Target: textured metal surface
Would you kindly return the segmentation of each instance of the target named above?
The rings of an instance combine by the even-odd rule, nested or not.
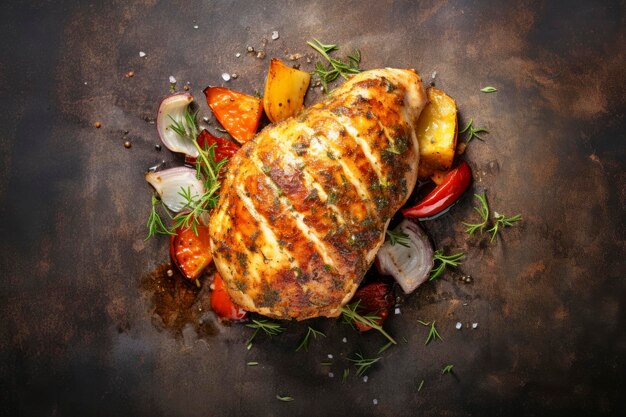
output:
[[[41,2],[3,4],[0,20],[0,126],[0,415],[105,415],[188,416],[309,415],[410,416],[624,414],[626,335],[624,268],[625,248],[625,109],[626,39],[623,2],[433,2],[387,1],[355,2],[187,2]],[[490,130],[485,142],[473,141],[466,154],[475,173],[475,191],[486,190],[495,209],[506,214],[522,213],[525,221],[491,245],[484,239],[466,239],[461,222],[474,217],[470,197],[427,228],[437,246],[468,253],[461,271],[473,275],[473,284],[463,284],[453,274],[421,288],[403,303],[401,316],[393,316],[386,325],[399,341],[370,372],[367,384],[352,374],[344,384],[340,383],[347,356],[359,349],[372,355],[384,342],[378,334],[361,335],[333,320],[314,320],[312,325],[328,334],[305,352],[294,352],[307,324],[287,323],[285,334],[270,340],[261,338],[247,351],[248,327],[219,325],[207,309],[206,289],[199,292],[149,275],[167,260],[165,238],[143,242],[150,192],[141,172],[171,154],[153,149],[158,140],[153,120],[159,100],[168,93],[168,75],[173,75],[200,99],[203,86],[221,83],[220,74],[226,71],[240,75],[228,85],[243,91],[261,90],[269,57],[307,51],[305,41],[314,37],[363,50],[363,67],[415,67],[427,81],[436,70],[436,84],[458,100],[462,122],[471,119]],[[416,319],[437,320],[444,341],[424,346],[426,331]],[[244,53],[247,45],[261,49],[263,37],[269,40],[264,61]],[[478,92],[486,84],[500,89],[495,95]],[[333,353],[331,372],[319,363]],[[440,375],[446,364],[454,364],[454,375]],[[291,395],[296,401],[283,404],[275,395]],[[271,42],[271,30],[278,30],[281,38]]]

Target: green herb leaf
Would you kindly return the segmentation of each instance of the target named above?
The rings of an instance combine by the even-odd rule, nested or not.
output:
[[[488,223],[489,217],[489,207],[485,193],[481,194],[483,195],[475,194],[475,198],[479,199],[479,206],[473,208],[475,209],[480,216],[482,221],[479,223],[462,223],[467,227],[466,232],[472,237],[476,231],[480,231],[481,234]]]
[[[500,228],[511,227],[516,223],[522,220],[521,213],[511,217],[506,217],[505,215],[501,215],[495,212],[494,214],[496,221],[494,225],[486,232],[491,233],[491,237],[490,242],[494,241],[498,232]]]
[[[456,254],[445,256],[442,250],[437,250],[434,255],[434,262],[439,264],[432,269],[429,280],[430,281],[434,280],[443,274],[443,273],[448,266],[452,267],[456,267],[462,262],[460,261],[465,255],[462,251]]]
[[[392,246],[394,246],[397,244],[405,247],[409,247],[410,239],[408,235],[400,230],[396,231],[392,230],[387,230],[386,235],[387,239]]]
[[[152,195],[151,208],[151,212],[148,220],[146,225],[148,229],[148,234],[145,240],[147,240],[154,236],[158,234],[163,235],[171,235],[175,234],[167,228],[157,210],[158,206],[162,206],[163,210],[169,215],[169,211],[167,209],[163,204],[161,200],[154,195]]]
[[[436,321],[432,321],[427,338],[424,344],[424,345],[428,345],[431,341],[438,339],[443,341],[443,339],[438,332],[435,325]]]
[[[269,320],[262,319],[262,320],[253,319],[251,324],[247,324],[246,326],[251,328],[256,329],[252,336],[247,340],[246,344],[251,347],[252,342],[258,333],[259,331],[263,331],[268,336],[270,337],[281,334],[286,328],[281,327],[280,324],[273,322]]]
[[[481,133],[488,133],[490,132],[486,129],[482,128],[474,128],[473,123],[473,119],[470,119],[469,123],[466,126],[463,130],[459,131],[459,134],[462,134],[467,133],[466,142],[468,144],[470,143],[472,139],[476,138],[482,141],[484,141],[484,139],[478,134]]]
[[[417,388],[417,392],[420,392],[424,384],[424,380],[422,379],[420,383],[419,383]]]
[[[328,94],[328,84],[341,76],[347,79],[349,74],[355,74],[360,72],[359,66],[361,61],[361,55],[360,51],[356,50],[351,54],[347,56],[347,62],[330,57],[330,53],[339,49],[338,45],[334,44],[324,44],[314,38],[313,41],[308,41],[307,44],[323,56],[329,62],[328,67],[318,61],[312,75],[317,75],[320,80],[324,92]]]
[[[324,337],[326,337],[326,335],[320,331],[318,331],[309,326],[306,334],[299,346],[296,348],[296,352],[302,349],[303,349],[308,352],[308,347],[310,336],[313,336],[313,340],[317,338],[317,336]]]
[[[482,88],[480,91],[484,93],[491,93],[499,91],[495,88],[491,86],[489,86]]]
[[[251,362],[247,362],[247,366],[255,366],[259,365],[259,363],[255,361],[249,361]]]
[[[290,396],[286,396],[276,395],[276,399],[277,399],[284,402],[289,402],[294,401],[294,398]]]
[[[443,368],[442,373],[442,375],[445,374],[449,373],[448,374],[452,373],[452,368],[453,370],[454,365],[447,365]]]
[[[342,381],[342,385],[346,381],[349,375],[350,371],[350,369],[349,368],[345,368],[343,371]]]
[[[360,353],[356,353],[354,358],[346,358],[353,363],[357,369],[357,376],[361,376],[374,364],[379,361],[383,357],[370,358],[366,358]]]
[[[386,337],[391,343],[396,344],[398,343],[378,324],[380,317],[375,315],[369,314],[363,316],[358,313],[357,310],[359,306],[360,300],[357,302],[345,305],[341,309],[344,321],[345,322],[353,326],[353,322],[359,322],[374,329],[378,331]]]

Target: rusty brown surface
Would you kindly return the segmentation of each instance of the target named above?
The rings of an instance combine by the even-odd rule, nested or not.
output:
[[[2,240],[0,246],[0,415],[168,415],[191,416],[306,415],[413,416],[620,414],[626,410],[621,397],[626,378],[625,251],[625,111],[626,38],[623,2],[411,2],[407,1],[229,2],[14,2],[2,6],[0,59],[0,196]],[[270,57],[309,52],[304,42],[313,37],[363,51],[363,67],[414,67],[428,80],[457,99],[462,125],[470,119],[490,130],[484,142],[473,141],[465,154],[475,173],[474,192],[486,191],[495,210],[507,214],[522,213],[525,221],[490,245],[487,238],[467,238],[461,222],[475,218],[471,193],[445,217],[424,225],[437,247],[468,252],[460,272],[474,277],[468,285],[453,274],[423,286],[401,304],[401,313],[385,324],[400,343],[386,352],[365,383],[353,375],[340,383],[347,356],[359,350],[372,355],[386,342],[378,334],[359,335],[334,319],[285,324],[287,332],[271,340],[260,337],[249,351],[244,344],[252,330],[241,325],[221,326],[206,307],[206,288],[198,292],[177,283],[157,282],[151,272],[167,261],[167,239],[144,240],[150,190],[141,173],[161,160],[178,161],[165,150],[158,152],[154,119],[159,100],[168,93],[168,76],[175,75],[180,90],[187,80],[205,115],[210,114],[200,92],[208,84],[220,84],[223,71],[240,75],[226,85],[243,92],[261,91]],[[312,343],[308,353],[294,352],[309,323],[328,335]],[[427,330],[416,319],[436,320],[444,341],[423,346]],[[265,60],[245,53],[247,44],[261,50],[263,37],[267,39]],[[486,84],[499,88],[493,95],[478,92]],[[440,375],[446,364],[454,364],[454,375]],[[276,400],[277,393],[296,398],[288,404]],[[331,379],[323,362],[332,353]],[[306,102],[315,102],[320,93],[310,91]],[[280,39],[271,41],[271,30],[279,30]],[[303,70],[313,68],[302,59]]]

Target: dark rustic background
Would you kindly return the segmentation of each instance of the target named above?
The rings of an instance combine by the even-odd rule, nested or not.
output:
[[[379,415],[391,416],[616,415],[626,412],[623,397],[626,371],[625,260],[625,141],[626,8],[623,1],[590,2],[294,1],[75,1],[3,2],[0,14],[0,414],[16,416],[121,415],[162,416],[214,416]],[[422,287],[402,303],[400,316],[393,316],[386,325],[401,344],[386,351],[365,382],[352,375],[341,384],[347,356],[359,350],[373,355],[385,340],[373,333],[362,336],[335,320],[316,320],[311,324],[328,335],[312,343],[308,353],[294,352],[307,323],[286,323],[286,333],[271,340],[259,337],[249,352],[244,345],[252,330],[239,325],[223,327],[207,309],[207,293],[158,276],[167,260],[167,238],[144,241],[150,191],[141,173],[161,160],[176,161],[169,152],[154,150],[158,139],[153,121],[159,101],[169,92],[168,76],[176,76],[178,91],[188,82],[205,115],[210,115],[200,93],[207,84],[220,84],[223,71],[240,75],[226,85],[245,92],[261,91],[270,56],[310,52],[305,42],[313,37],[342,45],[342,53],[361,48],[364,67],[415,67],[429,83],[436,70],[435,84],[457,99],[462,124],[471,119],[490,130],[484,142],[473,141],[465,154],[475,173],[474,191],[486,190],[493,207],[501,213],[524,215],[522,225],[505,231],[494,245],[481,238],[468,239],[460,222],[475,218],[471,193],[445,217],[425,225],[437,247],[468,252],[460,272],[473,275],[472,284],[462,283],[454,273]],[[436,320],[444,341],[424,346],[426,331],[416,320]],[[265,60],[246,53],[248,45],[267,53]],[[478,92],[486,84],[499,88],[495,95]],[[446,364],[454,364],[454,375],[440,375]],[[276,401],[277,394],[294,396],[292,403]],[[318,91],[309,93],[308,103],[320,97]],[[330,368],[319,364],[333,354]],[[278,30],[281,38],[271,41],[271,31]],[[313,69],[302,57],[302,69]]]

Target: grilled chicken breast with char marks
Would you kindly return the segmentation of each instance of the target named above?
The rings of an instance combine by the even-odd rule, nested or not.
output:
[[[295,117],[267,127],[252,141],[245,144],[231,160],[222,187],[220,200],[210,219],[211,247],[216,266],[224,281],[232,300],[246,310],[281,319],[293,318],[301,320],[319,316],[338,317],[342,306],[350,300],[384,240],[387,227],[392,216],[406,201],[416,183],[419,153],[414,127],[427,99],[421,79],[414,71],[387,68],[362,72],[352,78],[321,102],[305,110]]]

